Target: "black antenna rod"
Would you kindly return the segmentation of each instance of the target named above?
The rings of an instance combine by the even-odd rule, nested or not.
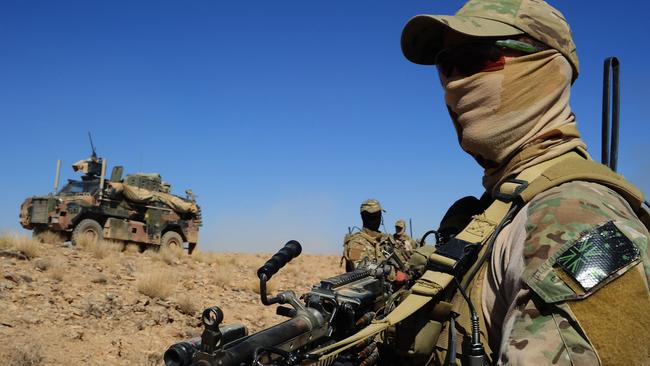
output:
[[[610,122],[609,118],[610,112],[610,80],[611,58],[607,58],[604,60],[603,79],[602,108],[602,118],[601,141],[601,163],[609,167],[609,128]]]
[[[93,158],[97,158],[96,151],[93,142],[92,137],[90,131],[88,131],[88,136],[90,141],[92,152],[92,156]]]
[[[616,172],[617,166],[619,136],[620,114],[620,90],[619,75],[620,63],[616,57],[607,57],[604,62],[603,85],[602,108],[602,123],[601,162]],[[610,102],[611,104],[611,124],[610,121]],[[611,126],[611,137],[610,134],[610,124]]]
[[[616,57],[612,57],[612,81],[613,85],[612,98],[612,128],[610,154],[610,166],[613,171],[617,171],[618,149],[619,140],[620,108],[620,88],[619,77],[620,63]]]

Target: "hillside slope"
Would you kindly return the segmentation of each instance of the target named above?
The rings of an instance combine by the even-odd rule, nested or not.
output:
[[[45,244],[20,236],[5,235],[0,238],[0,359],[16,366],[77,364],[96,365],[161,365],[163,353],[171,343],[201,335],[200,312],[207,306],[218,305],[223,309],[226,323],[243,323],[253,332],[284,319],[275,314],[275,307],[264,307],[259,300],[255,270],[268,259],[269,254],[213,253],[196,252],[191,256],[172,250],[138,252],[134,248],[103,242],[98,245],[87,244],[74,247],[53,243],[55,238],[44,238]],[[334,275],[341,271],[338,257],[303,254],[288,265],[269,283],[272,290],[293,289],[298,293],[305,292],[322,278]]]

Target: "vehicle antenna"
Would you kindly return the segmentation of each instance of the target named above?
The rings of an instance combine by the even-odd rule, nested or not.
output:
[[[93,142],[92,137],[90,131],[88,131],[88,135],[92,151],[92,158],[95,159],[97,158],[96,151]]]

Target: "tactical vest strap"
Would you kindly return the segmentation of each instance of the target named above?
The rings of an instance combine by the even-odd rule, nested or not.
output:
[[[639,209],[645,197],[641,191],[622,177],[603,165],[590,160],[578,159],[571,159],[562,164],[556,165],[546,170],[536,179],[530,183],[527,189],[522,192],[521,197],[524,202],[528,202],[536,195],[551,188],[570,181],[580,180],[598,183],[607,186],[623,196],[634,208]]]

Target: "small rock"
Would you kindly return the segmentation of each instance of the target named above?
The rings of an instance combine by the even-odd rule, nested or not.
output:
[[[33,282],[33,278],[31,276],[23,274],[20,275],[20,276],[25,282],[29,283]]]
[[[91,282],[94,283],[105,284],[108,282],[108,278],[103,274],[101,273],[99,273],[97,274],[91,278]]]
[[[8,280],[12,281],[17,284],[20,282],[20,277],[12,273],[8,273],[4,275],[4,278]]]
[[[68,338],[75,340],[83,340],[84,333],[80,330],[72,329],[65,333],[65,336]]]
[[[0,252],[0,256],[3,257],[13,258],[21,260],[28,260],[29,258],[25,255],[22,253],[18,252],[8,251],[3,250],[1,251]],[[13,262],[12,260],[12,264],[16,264]]]
[[[33,315],[26,315],[23,319],[26,323],[33,324],[33,325],[38,324],[42,322],[42,320],[37,317]]]
[[[156,304],[162,306],[166,308],[169,308],[171,305],[171,303],[167,301],[159,299],[157,299],[156,302]]]

